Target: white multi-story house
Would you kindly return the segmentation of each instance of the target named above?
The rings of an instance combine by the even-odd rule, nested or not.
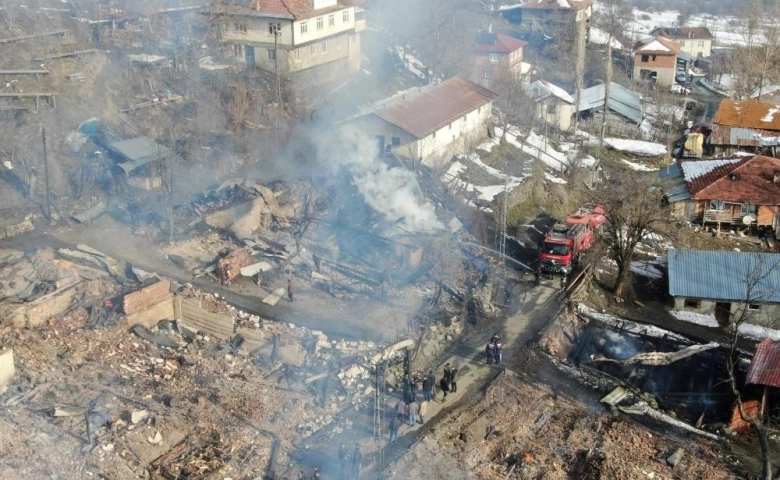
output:
[[[498,95],[462,77],[453,77],[439,84],[415,88],[400,93],[373,106],[368,113],[349,120],[344,124],[356,127],[365,135],[377,142],[377,151],[391,151],[400,157],[434,167],[439,167],[455,153],[464,151],[470,145],[487,137],[487,126],[492,115],[492,102]]]
[[[711,57],[712,51],[714,36],[706,27],[685,27],[673,28],[659,27],[651,31],[650,35],[656,37],[662,37],[679,43],[681,47],[680,51],[688,54],[692,57]]]
[[[216,0],[209,10],[219,26],[221,42],[238,61],[274,73],[296,77],[303,74],[316,83],[350,75],[360,69],[361,49],[360,33],[365,29],[365,13],[357,0]]]

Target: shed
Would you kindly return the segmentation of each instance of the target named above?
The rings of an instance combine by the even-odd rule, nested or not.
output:
[[[608,105],[609,110],[618,114],[630,122],[637,125],[641,124],[644,118],[644,112],[639,94],[613,82],[610,86]],[[600,84],[581,91],[579,105],[577,113],[588,113],[600,112],[604,110],[605,84]]]
[[[129,175],[132,171],[149,163],[167,158],[172,152],[169,148],[147,137],[143,136],[136,138],[114,142],[109,145],[109,149],[124,160],[117,165],[125,171]]]
[[[751,323],[777,328],[780,309],[780,255],[774,253],[673,249],[668,250],[669,293],[674,299],[674,308],[678,311],[690,311],[703,314],[713,314],[720,325],[727,325],[732,318],[741,316],[746,308],[747,320]]]

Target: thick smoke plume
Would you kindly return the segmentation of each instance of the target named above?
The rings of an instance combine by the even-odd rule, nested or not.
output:
[[[345,166],[351,171],[354,183],[369,206],[377,212],[383,215],[387,221],[394,224],[407,231],[414,232],[425,232],[442,229],[443,225],[437,218],[433,205],[425,201],[413,172],[397,167],[392,168],[378,158],[378,146],[367,138],[364,133],[353,129],[345,128],[336,134],[330,145],[326,157],[338,166]]]

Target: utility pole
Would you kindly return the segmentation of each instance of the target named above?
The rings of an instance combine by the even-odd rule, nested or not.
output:
[[[280,31],[281,27],[280,23],[274,23],[274,58],[275,68],[276,90],[275,126],[274,125],[275,139],[275,143],[278,148],[278,123],[279,109],[281,105],[281,92],[278,63],[278,38],[281,33]]]
[[[501,220],[502,220],[499,252],[504,258],[506,255],[506,248],[507,226],[507,214],[508,192],[508,175],[505,175],[504,182],[504,190],[502,210]]]
[[[46,215],[49,221],[52,222],[51,207],[50,182],[49,179],[49,168],[47,152],[46,139],[46,132],[45,127],[42,130],[42,140],[44,163],[45,184],[46,192]]]
[[[581,20],[576,20],[577,27],[576,54],[575,75],[576,79],[576,98],[575,109],[574,130],[575,136],[578,128],[580,116],[579,111],[581,99],[581,95],[584,85],[585,59],[585,18]]]

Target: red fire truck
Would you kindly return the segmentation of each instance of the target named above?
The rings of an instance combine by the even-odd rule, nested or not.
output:
[[[565,223],[555,223],[544,237],[540,247],[540,269],[545,272],[568,274],[571,270],[573,263],[576,263],[581,252],[589,248],[593,241],[595,231],[606,221],[605,210],[601,205],[588,204],[581,207],[576,211],[566,217]]]

